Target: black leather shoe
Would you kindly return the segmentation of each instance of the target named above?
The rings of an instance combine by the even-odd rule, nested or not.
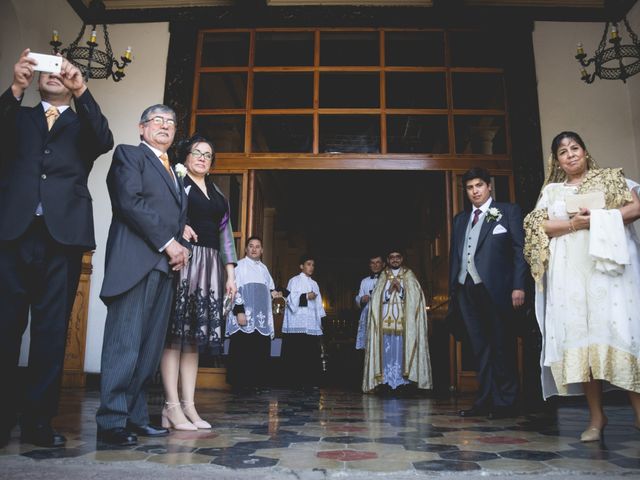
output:
[[[473,407],[469,409],[464,409],[459,411],[458,414],[461,417],[475,417],[486,416],[488,412],[487,411],[486,409],[482,409],[477,407]]]
[[[140,426],[129,422],[127,424],[127,429],[136,434],[140,436],[151,437],[163,437],[169,435],[169,430],[165,428],[159,427],[154,426],[150,424]]]
[[[518,416],[515,407],[494,407],[487,415],[487,419],[495,419],[512,418]]]
[[[22,443],[29,443],[38,446],[52,448],[63,447],[66,442],[66,438],[53,429],[50,425],[43,425],[38,425],[27,427],[22,426],[21,439]]]
[[[122,446],[132,446],[137,444],[137,436],[133,433],[122,427],[116,427],[116,428],[101,430],[99,428],[97,435],[98,440],[111,445]]]

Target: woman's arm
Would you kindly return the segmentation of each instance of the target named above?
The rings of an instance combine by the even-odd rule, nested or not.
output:
[[[636,187],[631,190],[632,196],[632,201],[620,208],[624,224],[626,225],[640,219],[640,199],[638,196]]]
[[[575,232],[576,230],[589,229],[590,225],[590,211],[587,209],[581,209],[579,213],[567,220],[560,219],[546,220],[542,224],[546,234],[551,238],[556,237]]]
[[[227,277],[226,286],[225,285],[226,294],[231,296],[231,298],[234,298],[237,292],[237,288],[235,278],[235,266],[232,262],[225,265]]]

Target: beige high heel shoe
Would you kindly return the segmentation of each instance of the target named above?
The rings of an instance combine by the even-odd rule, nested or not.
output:
[[[604,434],[604,430],[608,422],[605,422],[601,428],[595,427],[589,427],[581,434],[580,439],[581,442],[591,442],[600,441]]]
[[[198,429],[195,425],[188,421],[178,423],[181,419],[176,419],[181,413],[184,418],[184,414],[180,408],[180,402],[165,402],[165,406],[163,408],[161,417],[162,419],[162,428],[173,428],[174,430],[187,431],[195,431]],[[170,418],[172,414],[174,418]]]
[[[594,427],[590,427],[581,434],[580,439],[581,442],[592,442],[601,440],[602,433],[602,429]]]
[[[210,429],[213,427],[209,423],[203,420],[198,414],[195,408],[194,402],[181,401],[182,406],[184,414],[188,418],[191,423],[199,429]],[[193,411],[190,412],[189,413],[188,409]]]

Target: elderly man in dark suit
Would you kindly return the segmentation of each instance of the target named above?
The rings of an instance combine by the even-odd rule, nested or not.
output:
[[[42,102],[34,107],[21,107],[24,93],[32,83],[37,62],[29,56],[26,48],[15,65],[12,85],[0,98],[0,243],[0,383],[3,387],[0,403],[0,447],[7,443],[20,409],[21,440],[41,446],[56,447],[64,445],[66,439],[51,427],[51,420],[57,413],[67,327],[80,275],[83,252],[95,248],[92,205],[87,180],[95,159],[113,147],[113,138],[107,121],[88,89],[79,70],[63,58],[60,74],[41,73],[37,82]],[[23,379],[19,379],[17,367],[21,338],[31,313],[29,365]],[[25,384],[24,398],[16,386]],[[73,98],[75,111],[69,107]]]
[[[168,435],[168,430],[150,425],[145,393],[146,387],[157,369],[166,336],[172,298],[172,272],[179,270],[187,264],[191,252],[181,244],[186,220],[187,197],[181,179],[171,167],[166,153],[174,140],[176,124],[175,112],[165,105],[154,105],[143,112],[139,124],[139,131],[142,143],[137,146],[120,145],[116,148],[107,180],[113,213],[107,244],[105,272],[101,295],[108,309],[103,342],[101,373],[101,403],[96,416],[98,427],[98,438],[107,443],[117,445],[131,445],[137,443],[137,435],[152,436]]]
[[[472,205],[472,210],[459,213],[454,219],[450,253],[450,300],[457,303],[469,336],[476,363],[479,391],[473,407],[459,412],[461,417],[487,415],[491,418],[511,416],[514,412],[517,393],[517,376],[515,368],[515,341],[509,333],[513,309],[521,307],[524,302],[527,267],[523,256],[524,234],[521,209],[516,204],[494,202],[491,197],[491,178],[489,173],[481,168],[473,168],[465,173],[462,178],[463,186]]]

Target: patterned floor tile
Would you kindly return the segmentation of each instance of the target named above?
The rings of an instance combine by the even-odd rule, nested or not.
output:
[[[448,460],[439,459],[441,460],[431,460],[416,462],[413,465],[416,470],[440,472],[452,472],[467,471],[480,470],[481,468],[479,464],[472,462]]]
[[[147,461],[149,462],[167,465],[183,465],[206,464],[211,462],[211,458],[204,455],[185,453],[169,453],[165,454],[155,455],[148,457]]]
[[[272,467],[278,464],[278,460],[270,458],[251,455],[225,455],[223,456],[215,457],[210,463],[235,469],[263,468],[268,467]]]
[[[567,472],[582,473],[599,473],[603,472],[612,473],[618,473],[622,471],[615,462],[619,461],[620,459],[609,461],[596,460],[574,459],[561,458],[545,462],[546,464],[555,468],[555,469]]]
[[[432,399],[425,396],[410,398],[386,398],[334,390],[323,390],[307,395],[282,389],[273,389],[270,393],[239,398],[226,392],[198,392],[197,404],[202,416],[213,425],[213,430],[193,432],[173,432],[167,437],[153,439],[141,437],[136,447],[116,447],[96,442],[95,411],[99,402],[97,392],[63,391],[62,412],[54,424],[69,439],[66,448],[47,449],[19,443],[19,429],[14,430],[10,444],[0,452],[3,462],[19,459],[44,468],[50,462],[99,462],[103,463],[124,462],[133,468],[140,463],[181,466],[203,464],[212,469],[247,470],[250,476],[260,477],[277,469],[292,469],[295,473],[317,469],[328,474],[333,472],[367,474],[400,472],[404,474],[477,471],[488,474],[538,473],[549,474],[597,473],[640,474],[640,433],[631,427],[633,419],[630,407],[623,405],[606,405],[609,422],[603,443],[585,444],[578,440],[588,417],[586,407],[575,400],[552,411],[510,419],[462,418],[457,415],[458,409],[468,406],[469,400]],[[157,392],[150,396],[151,421],[158,421],[162,405],[162,396]]]
[[[526,449],[519,449],[515,450],[507,450],[500,452],[500,456],[504,458],[508,458],[514,460],[539,461],[538,462],[551,460],[561,458],[558,453],[541,451]]]
[[[378,457],[377,453],[373,452],[365,451],[350,450],[346,449],[347,450],[337,450],[323,451],[316,454],[318,458],[331,459],[339,461],[347,461],[364,460],[377,459]]]
[[[474,462],[480,462],[488,460],[492,460],[498,458],[496,454],[487,452],[473,451],[466,451],[460,450],[458,451],[451,451],[439,452],[440,457],[447,460],[465,461]]]
[[[530,473],[540,473],[550,471],[553,469],[542,462],[531,461],[513,460],[502,458],[486,461],[481,464],[483,471],[492,472],[507,472]]]

